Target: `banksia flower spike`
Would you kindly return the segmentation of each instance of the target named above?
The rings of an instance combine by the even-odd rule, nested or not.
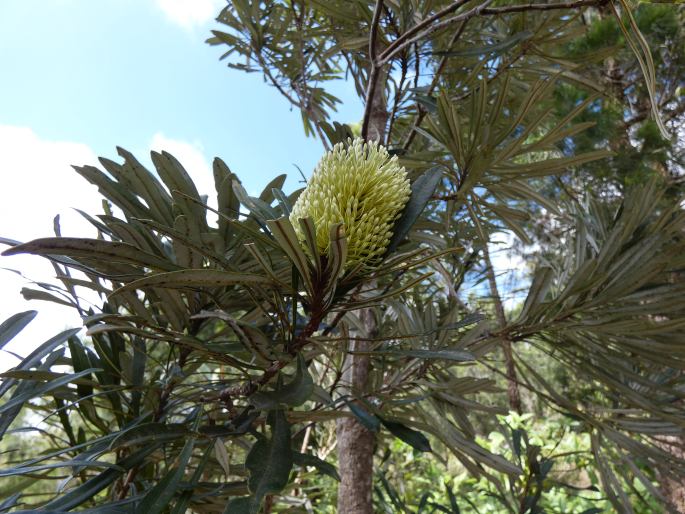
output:
[[[330,226],[343,222],[347,240],[347,255],[345,269],[358,265],[373,266],[384,253],[390,241],[393,228],[410,196],[410,184],[405,169],[398,164],[396,156],[390,157],[386,148],[375,142],[365,143],[361,138],[348,141],[349,146],[339,143],[320,160],[307,186],[294,205],[290,218],[300,240],[305,240],[298,219],[310,217],[316,226],[316,242],[321,255],[328,255]]]

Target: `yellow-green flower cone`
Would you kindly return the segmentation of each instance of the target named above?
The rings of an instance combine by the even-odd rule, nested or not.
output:
[[[325,256],[328,252],[330,227],[338,222],[344,224],[348,248],[345,267],[350,268],[360,263],[372,267],[384,253],[390,240],[394,224],[401,213],[410,196],[410,184],[405,169],[399,165],[396,156],[390,157],[386,148],[374,142],[366,143],[358,137],[346,147],[341,143],[325,154],[317,166],[305,189],[297,200],[289,218],[300,239],[305,239],[298,220],[310,217],[315,223],[318,250]]]

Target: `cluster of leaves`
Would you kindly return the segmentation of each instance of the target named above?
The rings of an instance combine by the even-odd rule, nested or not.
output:
[[[508,480],[505,475],[498,475],[499,483],[484,478],[477,480],[465,474],[461,468],[449,459],[442,463],[435,460],[421,459],[412,449],[401,443],[395,443],[385,450],[377,477],[375,492],[381,512],[484,514],[508,512],[513,514],[542,512],[555,513],[596,514],[609,511],[611,505],[601,494],[601,482],[592,452],[590,438],[582,429],[579,423],[560,416],[534,421],[531,414],[519,415],[512,413],[499,419],[500,424],[482,440],[482,444],[492,451],[496,451],[519,463],[524,473],[515,480]],[[646,514],[660,510],[658,504],[654,500],[644,506],[636,502],[635,512]],[[637,493],[644,494],[645,488],[638,484]],[[434,486],[440,483],[444,484],[442,491]],[[638,494],[630,492],[635,499]]]
[[[534,512],[543,506],[551,457],[516,431],[506,433],[510,448],[483,440],[483,424],[509,409],[500,399],[499,375],[521,388],[543,408],[564,413],[589,440],[602,492],[617,511],[630,512],[664,498],[655,485],[654,468],[685,477],[685,464],[663,444],[663,436],[682,434],[685,424],[681,403],[685,360],[680,342],[685,313],[681,300],[685,218],[678,198],[656,179],[643,181],[628,194],[592,195],[572,191],[608,154],[593,125],[611,105],[591,63],[615,53],[593,35],[595,30],[612,30],[640,56],[629,77],[646,77],[646,97],[655,98],[655,71],[667,73],[666,60],[651,63],[636,24],[681,15],[670,7],[644,6],[634,14],[626,2],[597,1],[594,18],[551,4],[432,2],[266,1],[232,1],[218,17],[229,29],[211,40],[245,59],[242,69],[260,72],[302,111],[305,127],[332,145],[352,135],[352,126],[325,122],[337,101],[320,85],[348,73],[366,104],[363,135],[374,112],[383,111],[381,137],[398,154],[413,178],[412,197],[396,227],[385,260],[375,269],[345,269],[345,232],[333,226],[329,255],[321,256],[311,236],[301,246],[287,217],[298,193],[283,193],[284,175],[273,180],[258,197],[250,197],[223,161],[214,160],[216,203],[203,199],[179,162],[168,153],[152,153],[155,172],[147,171],[130,153],[120,149],[122,163],[101,159],[105,172],[90,166],[76,169],[107,198],[104,215],[83,214],[97,230],[97,239],[58,237],[24,243],[9,241],[8,254],[33,253],[49,258],[63,286],[44,284],[24,296],[71,305],[83,316],[89,339],[80,340],[73,329],[52,338],[4,376],[0,394],[10,397],[0,408],[0,435],[6,433],[24,406],[41,414],[59,437],[48,451],[28,461],[18,457],[1,473],[60,481],[56,492],[31,503],[23,481],[0,506],[0,511],[23,506],[58,512],[80,507],[105,512],[257,512],[279,494],[283,505],[302,510],[326,499],[311,471],[338,478],[330,461],[331,419],[353,416],[376,434],[380,449],[402,441],[418,452],[444,453],[513,512]],[[493,234],[505,230],[540,247],[525,301],[515,317],[504,313],[488,249]],[[351,341],[366,342],[354,355],[369,361],[368,385],[352,392],[343,378]],[[574,389],[552,381],[515,348],[527,345],[575,378]],[[457,513],[468,493],[458,488],[443,501],[426,497],[425,508]],[[376,504],[393,509],[403,502],[389,479],[382,480]],[[9,319],[0,331],[4,343],[33,315],[26,313]],[[102,296],[100,311],[82,307],[78,292],[85,288]],[[533,224],[542,211],[553,217],[553,228]],[[598,54],[587,60],[579,49],[592,43]],[[311,220],[301,220],[304,235],[316,233]],[[373,318],[376,329],[369,335],[364,316]],[[639,111],[670,110],[671,103]],[[613,125],[625,114],[618,107]]]
[[[183,167],[168,153],[152,153],[157,175],[147,170],[130,154],[120,148],[123,163],[100,159],[108,174],[90,166],[76,169],[107,197],[106,214],[95,217],[82,213],[98,232],[97,239],[54,237],[13,245],[5,254],[30,253],[50,258],[63,287],[39,283],[43,290],[24,290],[25,295],[74,306],[82,314],[91,344],[76,338],[77,328],[51,339],[4,376],[3,394],[18,384],[2,409],[2,433],[30,400],[49,397],[53,403],[34,406],[49,419],[56,416],[68,441],[59,450],[4,470],[5,475],[22,475],[67,467],[83,482],[44,505],[47,510],[70,509],[92,501],[100,491],[108,489],[112,507],[132,504],[159,512],[183,489],[175,508],[226,505],[226,495],[253,494],[230,504],[235,511],[256,512],[265,496],[283,489],[294,466],[314,466],[335,476],[334,468],[313,455],[296,452],[291,426],[296,423],[341,415],[338,408],[350,400],[338,394],[328,371],[339,356],[326,351],[327,339],[313,337],[325,317],[335,309],[359,307],[396,294],[409,287],[399,282],[397,289],[379,293],[355,289],[364,281],[411,270],[431,259],[420,252],[398,255],[376,270],[344,269],[346,245],[344,232],[333,226],[330,254],[320,257],[314,240],[307,239],[309,252],[303,250],[287,217],[292,201],[279,189],[286,177],[277,177],[259,198],[251,198],[221,160],[214,162],[218,219],[215,225],[207,223],[207,207]],[[391,245],[397,248],[437,184],[428,174],[415,187],[406,213],[397,223]],[[82,308],[76,288],[86,288],[102,296],[102,312]],[[223,442],[249,438],[257,438],[252,447],[236,446],[244,463],[231,463]],[[36,313],[25,313],[7,320],[6,341]],[[390,432],[408,440],[418,435],[396,421],[381,419]],[[216,478],[213,465],[239,480],[228,484],[201,481],[206,474]],[[301,220],[305,235],[316,233],[310,219]],[[189,488],[180,487],[189,468],[194,472]],[[54,366],[70,368],[70,373],[55,372]],[[294,410],[309,401],[313,402],[306,411]],[[106,467],[106,473],[91,474],[91,470]],[[354,299],[348,291],[356,290],[360,296]]]
[[[584,177],[598,185],[605,181],[620,189],[655,175],[677,178],[684,166],[682,136],[679,132],[685,113],[685,82],[683,78],[685,71],[684,9],[664,4],[640,3],[634,11],[635,22],[653,50],[655,72],[659,85],[657,102],[665,124],[669,129],[670,137],[663,137],[654,120],[649,117],[651,106],[644,83],[639,78],[641,72],[638,63],[625,47],[625,38],[615,17],[600,11],[590,18],[588,32],[582,37],[570,42],[565,54],[583,59],[583,73],[602,85],[602,96],[594,100],[594,108],[583,113],[583,121],[591,121],[595,124],[586,132],[569,139],[566,147],[569,152],[601,146],[616,149],[616,154],[601,166],[596,164],[588,169]],[[588,95],[585,90],[568,84],[556,92],[557,108],[560,114]]]

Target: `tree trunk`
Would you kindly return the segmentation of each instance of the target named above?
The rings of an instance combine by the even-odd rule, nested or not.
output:
[[[338,514],[372,514],[373,457],[375,441],[375,434],[366,428],[353,417],[348,417],[337,420],[337,443],[339,463],[339,470],[341,481],[338,490]],[[348,354],[344,363],[342,382],[346,389],[354,395],[361,395],[365,391],[368,380],[370,359],[368,355]],[[376,324],[371,311],[367,309],[361,312],[366,330],[371,329],[370,333],[374,333]],[[368,349],[369,342],[350,341],[349,347],[351,350],[362,351]]]
[[[660,491],[668,503],[669,512],[685,514],[685,481],[681,478],[677,479],[670,468],[665,464],[657,468],[657,474]],[[658,439],[661,441],[660,447],[671,454],[678,459],[685,459],[685,436],[663,436]]]
[[[506,370],[508,399],[511,410],[521,414],[522,410],[521,400],[511,341],[505,338],[502,342],[502,349],[504,354]],[[483,252],[486,268],[486,272],[492,298],[494,303],[497,320],[500,328],[504,328],[507,323],[506,317],[501,298],[499,293],[494,270],[491,260],[488,247],[488,241],[484,241]]]
[[[353,417],[347,417],[338,420],[336,427],[339,469],[341,480],[338,490],[338,514],[373,514],[372,492],[373,488],[373,457],[375,442],[375,434],[367,429]],[[377,86],[373,91],[373,95],[366,101],[371,102],[369,114],[368,139],[384,143],[388,118],[387,105],[384,93],[387,74],[381,69],[377,77]],[[342,383],[349,393],[362,396],[367,389],[370,360],[369,356],[348,354],[344,361]],[[377,321],[371,309],[364,309],[359,312],[366,332],[360,336],[374,337],[378,331]],[[347,346],[349,350],[363,351],[369,349],[370,341],[350,341]]]

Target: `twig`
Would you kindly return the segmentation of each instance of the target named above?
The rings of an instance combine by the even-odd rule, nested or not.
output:
[[[248,396],[256,392],[259,387],[269,382],[279,371],[292,362],[297,353],[309,342],[309,338],[318,330],[320,324],[327,312],[323,306],[323,297],[316,296],[312,298],[310,319],[300,334],[285,347],[291,358],[273,361],[270,366],[266,369],[258,379],[249,381],[243,384],[224,389],[220,393],[220,397],[229,399],[238,396]],[[321,282],[327,279],[325,277],[320,277]]]
[[[418,109],[418,113],[403,145],[404,150],[409,148],[416,134],[416,128],[418,128],[423,120],[426,114],[425,110]],[[441,59],[426,94],[430,96],[437,86],[441,75],[448,61],[449,57],[446,53]],[[464,32],[468,20],[464,20],[450,40],[447,47],[447,52],[451,51],[453,46]]]
[[[457,0],[457,1],[441,10],[410,29],[391,44],[388,47],[380,56],[381,62],[385,62],[390,58],[397,53],[397,49],[403,47],[407,46],[406,42],[414,35],[435,21],[453,12],[471,0]]]
[[[380,18],[383,5],[383,0],[377,0],[372,20],[369,46],[370,66],[370,70],[366,95],[365,107],[361,134],[363,139],[367,139],[370,120],[374,102],[373,101],[376,91],[380,67],[378,65],[376,61],[376,50]]]
[[[483,257],[486,268],[485,270],[491,294],[494,304],[496,317],[500,330],[505,330],[507,326],[507,320],[498,287],[488,247],[489,239],[485,234],[479,221],[476,213],[471,205],[467,204],[468,211],[476,227],[480,238],[483,244]],[[520,414],[522,413],[520,393],[517,383],[517,378],[511,339],[506,336],[502,336],[502,348],[505,359],[507,382],[507,389],[510,408]]]
[[[390,121],[387,134],[387,141],[390,141],[394,124],[400,101],[401,101],[408,69],[408,65],[406,55],[401,62],[401,77],[399,83],[396,87],[393,102],[393,106],[390,115]]]
[[[261,53],[257,50],[253,48],[253,49],[257,54],[257,59],[260,65],[264,71],[264,75],[268,78],[272,85],[294,106],[302,109],[302,104],[296,100],[286,91],[282,87],[271,73]]]
[[[575,9],[585,7],[598,6],[606,3],[610,0],[579,0],[547,4],[537,3],[488,8],[493,0],[486,0],[484,3],[464,13],[440,21],[432,25],[431,24],[453,11],[465,2],[456,2],[451,6],[440,11],[412,28],[395,41],[378,57],[381,64],[385,63],[405,47],[417,41],[425,38],[431,34],[454,23],[480,16],[488,16],[530,11],[545,11],[565,9]],[[457,4],[461,4],[448,12],[444,11]]]
[[[483,15],[495,15],[516,12],[521,12],[534,10],[541,11],[564,9],[572,9],[597,5],[605,3],[608,3],[608,0],[576,0],[570,1],[547,4],[535,3],[489,8],[482,12]]]
[[[159,403],[153,416],[153,421],[158,422],[162,417],[164,413],[164,410],[177,382],[170,380],[163,389],[160,395]],[[129,470],[117,496],[119,500],[125,499],[131,485],[135,479],[139,470],[139,466],[135,466]],[[179,354],[178,365],[179,369],[184,367],[191,350],[187,348],[181,348]]]
[[[466,12],[436,23],[428,28],[412,37],[405,43],[396,48],[393,52],[389,53],[384,52],[381,56],[381,62],[385,62],[385,59],[391,59],[397,52],[402,50],[404,46],[407,46],[423,39],[435,32],[448,26],[460,21],[464,21],[480,15],[494,0],[486,0],[484,3]]]

